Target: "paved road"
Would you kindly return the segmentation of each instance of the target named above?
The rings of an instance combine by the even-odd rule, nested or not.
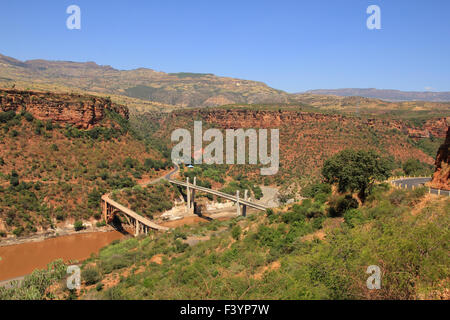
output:
[[[404,188],[406,187],[408,189],[412,189],[413,185],[415,187],[423,186],[424,185],[432,179],[430,178],[401,178],[403,179],[398,179],[391,181],[395,184]],[[448,196],[450,195],[450,191],[444,190],[440,190],[432,188],[430,188],[430,193],[438,195],[439,194]]]
[[[174,175],[179,170],[179,166],[176,164],[174,164],[174,166],[175,168],[170,172],[165,175],[154,179],[148,182],[140,184],[141,186],[145,186],[149,185],[154,184],[162,180],[167,180],[171,179],[172,175]]]

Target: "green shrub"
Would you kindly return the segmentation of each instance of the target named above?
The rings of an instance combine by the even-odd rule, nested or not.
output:
[[[184,243],[177,239],[176,241],[175,239],[175,252],[180,253],[184,252],[189,246],[188,244]]]
[[[320,192],[321,193],[317,193],[314,197],[314,201],[322,204],[326,202],[328,200],[329,194]]]
[[[78,220],[79,221],[75,221],[74,226],[75,231],[79,231],[85,228],[84,227],[84,226],[82,221]]]
[[[302,195],[305,197],[310,198],[314,198],[319,194],[323,194],[327,195],[331,194],[331,185],[324,183],[314,183],[316,184],[311,184],[302,189]]]
[[[357,209],[349,209],[344,215],[344,220],[347,225],[352,228],[361,223],[365,221],[365,219],[361,211]]]
[[[16,171],[14,169],[11,173],[10,178],[10,184],[12,187],[16,187],[18,186],[20,182],[19,181],[19,177]]]
[[[16,115],[15,111],[14,111],[10,110],[12,111],[0,112],[0,123],[6,123],[11,120],[14,119],[15,115]]]
[[[81,274],[82,279],[86,284],[87,285],[91,285],[96,283],[101,280],[101,276],[99,271],[97,268],[91,267],[87,267],[89,268],[84,269]]]
[[[236,240],[239,240],[240,237],[242,232],[241,227],[238,225],[234,226],[231,232],[232,237]]]
[[[105,221],[101,221],[96,223],[96,227],[98,227],[98,228],[106,226],[106,222]]]
[[[28,112],[25,112],[24,115],[24,119],[25,117],[26,121],[31,122],[35,119],[34,118],[32,114]]]
[[[351,195],[347,194],[348,195],[331,198],[329,204],[330,206],[328,212],[331,217],[338,217],[342,216],[349,210],[358,208],[359,205],[357,200]]]
[[[16,227],[13,231],[13,233],[16,237],[20,237],[23,234],[24,230],[25,229],[21,226],[17,228]]]

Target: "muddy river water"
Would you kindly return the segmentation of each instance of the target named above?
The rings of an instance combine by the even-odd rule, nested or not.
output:
[[[0,281],[14,278],[29,274],[36,268],[42,269],[46,268],[47,264],[57,259],[61,258],[65,261],[80,261],[88,258],[93,253],[98,253],[99,250],[110,243],[114,240],[123,238],[124,235],[116,231],[99,232],[76,234],[47,239],[39,242],[31,242],[8,246],[0,247]]]

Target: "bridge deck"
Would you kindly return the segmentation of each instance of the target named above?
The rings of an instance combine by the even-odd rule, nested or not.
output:
[[[219,196],[232,201],[237,201],[237,197],[232,195],[215,190],[203,187],[189,183],[189,188],[190,188],[208,193]],[[245,200],[243,198],[239,198],[239,203],[259,210],[265,211],[265,210],[269,208],[266,206]],[[187,183],[185,182],[180,181],[171,179],[168,179],[169,182],[178,185],[182,186],[187,187]]]
[[[166,231],[170,229],[167,227],[161,226],[155,223],[140,215],[126,207],[113,200],[108,197],[108,195],[102,195],[102,200],[106,202],[110,205],[136,220],[150,228],[157,230]]]

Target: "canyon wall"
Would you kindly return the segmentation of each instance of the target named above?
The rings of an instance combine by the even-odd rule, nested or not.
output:
[[[84,129],[89,129],[99,124],[106,117],[106,110],[110,110],[115,112],[128,119],[129,115],[129,111],[127,107],[112,103],[109,99],[87,95],[69,94],[60,94],[30,91],[8,90],[0,90],[0,111],[8,111],[12,110],[18,112],[25,110],[33,115],[33,117],[39,120],[49,120],[63,124],[69,124]]]
[[[223,129],[228,128],[232,129],[237,128],[275,128],[288,125],[295,125],[313,123],[336,122],[342,124],[354,123],[358,126],[363,126],[373,128],[383,128],[383,130],[395,129],[407,135],[412,138],[427,138],[433,135],[434,137],[445,138],[447,129],[447,123],[450,119],[443,117],[430,119],[424,122],[421,127],[415,126],[406,121],[391,119],[380,119],[362,118],[338,114],[330,114],[278,109],[268,110],[244,109],[227,109],[216,108],[212,109],[201,109],[181,110],[171,113],[170,117],[174,119],[178,117],[187,118],[191,117],[201,119],[209,123],[215,123],[220,125]]]

